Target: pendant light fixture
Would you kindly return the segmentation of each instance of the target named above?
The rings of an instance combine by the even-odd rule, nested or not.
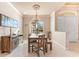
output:
[[[33,7],[36,12],[36,16],[35,14],[36,18],[36,22],[38,19],[37,16],[38,18],[37,14],[38,10],[39,10],[40,6],[39,4],[34,4]]]
[[[40,5],[38,4],[34,4],[33,7],[36,12],[35,19],[33,23],[35,32],[37,35],[38,33],[39,32],[37,27],[38,17],[37,13],[40,7]]]

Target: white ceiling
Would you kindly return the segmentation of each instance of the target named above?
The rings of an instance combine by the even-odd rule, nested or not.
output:
[[[47,15],[48,15],[53,11],[55,11],[62,7],[64,4],[63,2],[38,2],[39,6],[40,4],[40,9],[38,10],[38,14],[40,15],[44,15],[42,14]],[[35,13],[35,11],[32,6],[37,2],[12,2],[12,4],[18,11],[19,9],[19,13],[20,12],[23,14],[30,15],[34,15]]]

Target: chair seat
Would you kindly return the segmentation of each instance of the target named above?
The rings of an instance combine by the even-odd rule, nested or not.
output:
[[[34,43],[32,43],[33,46],[38,47],[38,42]],[[39,48],[44,46],[43,45],[43,44],[39,43]]]

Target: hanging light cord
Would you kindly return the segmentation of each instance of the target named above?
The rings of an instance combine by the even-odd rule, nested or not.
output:
[[[37,9],[36,12],[36,20],[38,20],[37,17]]]

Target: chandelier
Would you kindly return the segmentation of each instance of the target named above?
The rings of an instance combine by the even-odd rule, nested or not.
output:
[[[33,7],[36,12],[36,21],[38,20],[37,16],[38,18],[37,13],[38,9],[39,11],[40,5],[38,4],[34,4]]]
[[[40,5],[39,4],[35,4],[34,3],[33,8],[35,11],[36,12],[35,19],[32,23],[33,27],[33,32],[37,34],[38,33],[37,24],[38,20],[37,16],[38,18],[37,13],[38,9],[39,11]]]

